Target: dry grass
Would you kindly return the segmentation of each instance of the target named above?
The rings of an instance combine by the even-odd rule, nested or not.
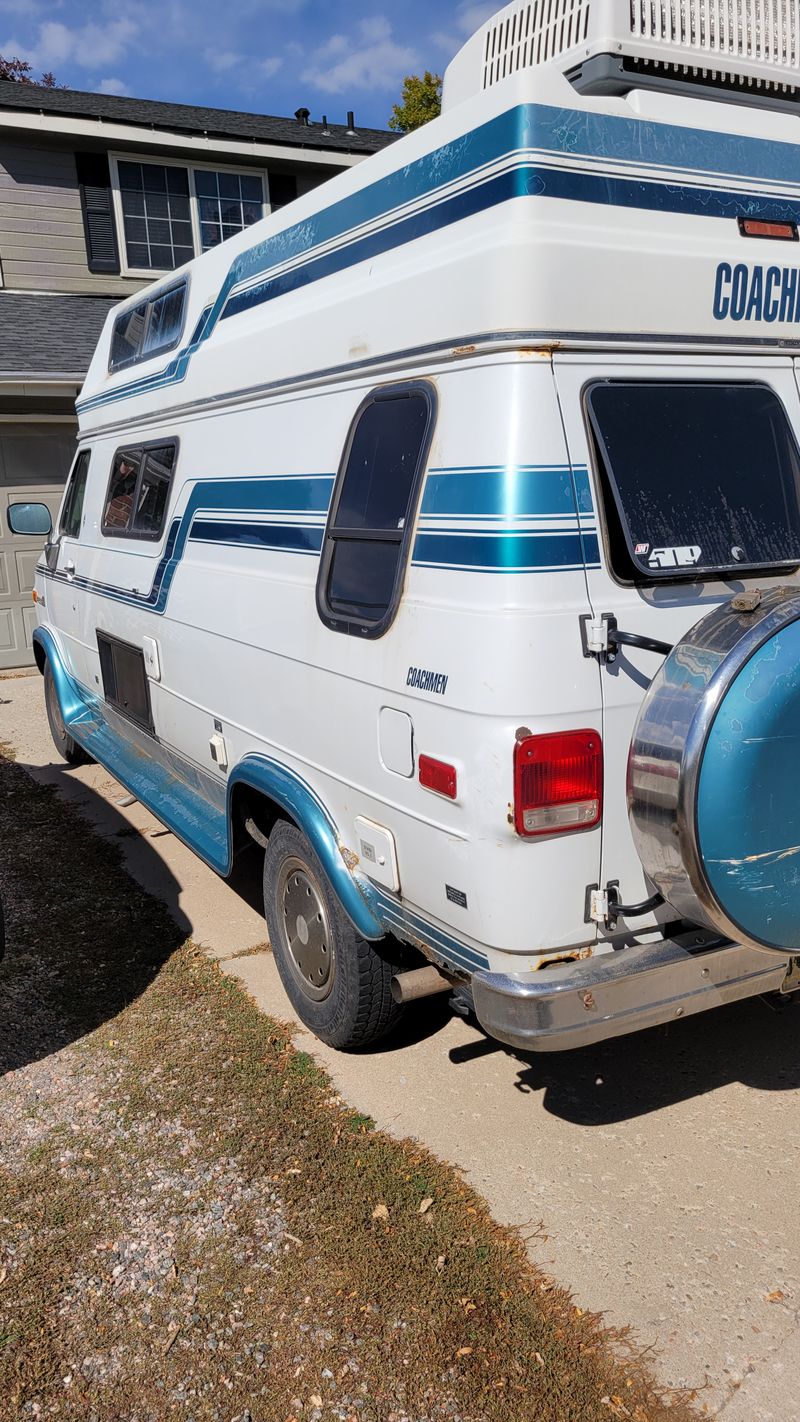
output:
[[[7,760],[0,763],[0,873],[8,920],[8,957],[0,969],[0,1011],[7,1030],[0,1051],[7,1073],[0,1084],[0,1418],[86,1418],[91,1422],[221,1422],[356,1419],[360,1422],[608,1422],[613,1418],[684,1422],[696,1415],[685,1400],[659,1396],[648,1365],[530,1266],[520,1238],[494,1225],[484,1204],[451,1169],[415,1147],[394,1143],[340,1103],[324,1073],[291,1043],[289,1030],[261,1015],[241,990],[190,944],[182,945],[167,911],[128,879],[112,846],[98,838],[52,794]]]

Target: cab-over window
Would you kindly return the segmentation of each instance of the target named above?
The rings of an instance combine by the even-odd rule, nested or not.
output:
[[[420,383],[389,387],[373,392],[361,406],[350,430],[332,501],[323,547],[317,590],[318,607],[322,620],[333,630],[372,638],[382,635],[393,621],[401,593],[420,488],[429,449],[435,415],[434,388]]]
[[[136,446],[118,450],[114,457],[102,522],[102,531],[106,536],[158,540],[163,532],[177,451],[177,442],[171,441]]]

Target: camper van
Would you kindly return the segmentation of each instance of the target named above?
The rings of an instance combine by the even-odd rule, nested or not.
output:
[[[296,1013],[322,1040],[348,1050],[379,1040],[413,999],[445,991],[492,1036],[518,1049],[556,1051],[662,1024],[752,995],[800,987],[800,17],[795,0],[663,0],[534,0],[510,5],[484,24],[447,69],[441,117],[120,304],[110,314],[79,401],[79,450],[36,576],[36,653],[55,745],[68,762],[91,756],[223,877],[248,845],[262,853],[266,924],[278,968]],[[9,509],[14,531],[46,532],[36,505]]]

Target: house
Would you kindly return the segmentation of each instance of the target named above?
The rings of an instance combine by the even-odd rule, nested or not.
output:
[[[39,548],[9,532],[5,511],[8,503],[28,496],[45,500],[56,513],[75,444],[74,403],[109,307],[157,276],[221,241],[393,141],[394,134],[355,128],[350,113],[347,126],[309,122],[308,109],[286,118],[57,89],[0,81],[0,669],[31,663],[32,604],[29,597]]]

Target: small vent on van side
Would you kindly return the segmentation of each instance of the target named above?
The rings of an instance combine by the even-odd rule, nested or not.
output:
[[[796,0],[630,0],[630,31],[633,36],[705,52],[709,55],[729,56],[762,64],[772,64],[800,71],[800,3]]]
[[[484,56],[483,88],[486,89],[519,70],[546,62],[585,40],[588,31],[590,7],[589,0],[532,0],[511,14],[507,14],[487,29]]]

